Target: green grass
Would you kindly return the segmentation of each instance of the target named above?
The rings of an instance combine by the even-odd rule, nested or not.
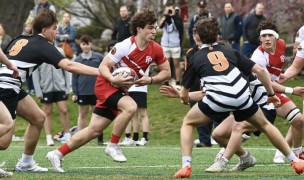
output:
[[[180,167],[181,161],[179,142],[179,132],[182,120],[189,107],[181,104],[179,99],[174,99],[163,97],[159,94],[157,85],[153,85],[149,87],[148,100],[148,111],[150,123],[149,146],[145,147],[123,148],[124,153],[128,159],[128,163],[116,163],[104,154],[104,147],[97,146],[97,140],[95,139],[83,147],[65,157],[64,162],[64,168],[67,172],[63,174],[54,173],[51,168],[50,164],[46,161],[45,156],[47,152],[55,148],[51,147],[45,146],[45,135],[43,130],[35,155],[35,159],[41,166],[50,168],[50,172],[46,173],[24,173],[14,172],[13,179],[170,179],[175,172]],[[243,145],[251,150],[252,153],[258,160],[259,165],[244,172],[238,173],[230,172],[226,173],[214,174],[205,173],[204,171],[213,161],[213,159],[219,148],[216,146],[213,148],[200,149],[194,148],[193,155],[193,170],[192,179],[218,179],[223,177],[230,179],[285,179],[290,178],[294,179],[302,177],[295,174],[288,164],[280,165],[273,165],[272,160],[274,153],[274,149],[263,134],[259,138],[253,137]],[[13,142],[7,150],[1,152],[2,154],[0,161],[6,161],[5,169],[13,170],[16,163],[23,151],[23,142]],[[69,113],[71,121],[71,126],[76,125],[78,112],[77,105],[73,103],[69,100]],[[19,136],[23,135],[27,123],[18,117],[16,125],[15,134]],[[284,120],[277,118],[275,124],[283,134],[286,134],[289,124]],[[59,121],[58,114],[55,109],[53,124],[53,135],[61,130],[61,125]],[[303,86],[303,79],[296,79],[285,84],[291,86]],[[296,96],[290,96],[301,110],[302,108],[302,101],[300,97]],[[105,140],[108,139],[112,129],[111,125],[105,132]],[[234,157],[230,163],[230,167],[236,163],[237,159]],[[56,147],[61,143],[56,142]]]

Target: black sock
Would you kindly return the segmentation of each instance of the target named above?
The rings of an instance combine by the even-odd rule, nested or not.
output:
[[[148,132],[143,132],[143,136],[148,142]]]
[[[139,133],[138,132],[134,132],[133,135],[133,139],[134,141],[138,141],[139,137]]]
[[[131,133],[127,133],[125,134],[126,138],[130,138],[131,137]]]

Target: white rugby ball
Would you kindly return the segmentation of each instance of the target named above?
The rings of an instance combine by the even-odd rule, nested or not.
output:
[[[133,77],[131,80],[133,82],[137,80],[138,78],[138,76],[136,72],[132,69],[128,67],[120,67],[116,69],[112,72],[113,77],[114,76],[115,77],[119,75],[120,74],[122,74],[122,77],[125,78],[130,76]],[[126,90],[130,87],[120,87],[118,88],[122,88]],[[118,87],[119,86],[113,85],[114,87]]]

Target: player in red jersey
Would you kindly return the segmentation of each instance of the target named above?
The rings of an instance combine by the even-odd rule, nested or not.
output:
[[[144,11],[136,14],[131,20],[131,28],[132,36],[129,38],[117,44],[112,48],[111,52],[106,55],[99,68],[101,74],[97,79],[95,86],[95,93],[98,100],[95,109],[88,127],[78,132],[65,144],[53,151],[50,151],[47,155],[48,160],[52,163],[54,170],[58,172],[64,172],[61,166],[61,160],[63,156],[80,147],[99,135],[103,131],[115,120],[110,141],[105,150],[106,154],[112,157],[114,161],[121,162],[126,162],[126,159],[118,145],[121,136],[130,120],[133,116],[137,109],[135,101],[122,90],[113,86],[114,85],[119,87],[126,86],[130,86],[134,84],[140,85],[147,85],[164,81],[170,78],[170,67],[168,62],[163,53],[161,46],[154,41],[156,33],[157,21],[154,11],[145,10]],[[140,79],[134,82],[130,81],[131,77],[123,78],[121,76],[113,77],[111,73],[115,68],[123,67],[127,66],[135,70]],[[153,61],[157,64],[160,72],[155,76],[149,77],[143,74]]]
[[[278,29],[276,25],[269,19],[261,22],[257,30],[260,34],[260,38],[261,44],[254,52],[251,58],[251,60],[255,62],[264,68],[267,69],[271,76],[272,84],[275,87],[279,79],[285,61],[285,57],[286,45],[283,39],[279,39]],[[302,145],[304,126],[304,117],[300,111],[289,97],[284,94],[293,94],[294,89],[290,87],[285,87],[278,91],[276,89],[276,96],[280,98],[281,103],[280,107],[276,109],[277,115],[281,117],[286,119],[291,126],[288,133],[285,138],[289,145],[293,147],[293,152],[298,155],[302,152]],[[273,160],[276,163],[284,163],[284,156],[281,152],[277,151]]]

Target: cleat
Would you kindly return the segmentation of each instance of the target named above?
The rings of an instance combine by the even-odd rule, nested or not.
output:
[[[274,163],[280,163],[278,164],[282,163],[285,163],[285,156],[278,150],[277,149],[274,157],[273,160]]]
[[[190,166],[186,166],[182,168],[175,173],[174,178],[189,178],[192,172],[192,167]]]
[[[58,157],[60,156],[56,154],[55,151],[51,151],[49,152],[48,152],[46,157],[48,161],[50,161],[52,165],[55,172],[57,172],[61,173],[65,172],[62,168],[62,162],[60,157]]]
[[[33,161],[30,163],[25,163],[21,161],[21,160],[20,158],[17,164],[16,163],[15,169],[16,171],[25,172],[47,172],[48,170],[49,169],[38,166],[38,164],[34,161]]]
[[[304,152],[302,151],[301,153],[297,155],[298,158],[304,160]]]
[[[46,139],[47,146],[54,146],[54,142],[51,136],[47,136]]]
[[[119,162],[126,162],[127,160],[123,154],[119,146],[118,145],[118,144],[109,143],[106,148],[105,151],[106,154],[111,157],[114,161]]]
[[[148,142],[145,138],[141,138],[141,140],[137,141],[136,144],[138,146],[144,146],[148,145]]]
[[[66,133],[62,136],[63,137],[56,139],[62,143],[66,143],[71,137],[71,133]]]
[[[227,171],[227,166],[228,162],[225,161],[223,157],[222,157],[212,165],[209,168],[205,169],[205,172],[209,172],[214,173],[220,172]]]
[[[239,158],[239,160],[240,160],[238,164],[231,169],[231,171],[243,171],[248,168],[251,167],[253,167],[256,163],[256,159],[250,154],[251,153],[247,151],[247,156],[243,158]]]
[[[6,171],[2,169],[0,169],[0,178],[9,177],[13,176],[13,173],[11,172]]]
[[[136,145],[136,141],[135,141],[131,138],[129,138],[125,137],[124,140],[119,144],[122,146],[135,146]]]
[[[300,159],[298,162],[295,162],[293,161],[290,163],[295,172],[300,175],[301,174],[303,173],[304,169],[304,161]]]

